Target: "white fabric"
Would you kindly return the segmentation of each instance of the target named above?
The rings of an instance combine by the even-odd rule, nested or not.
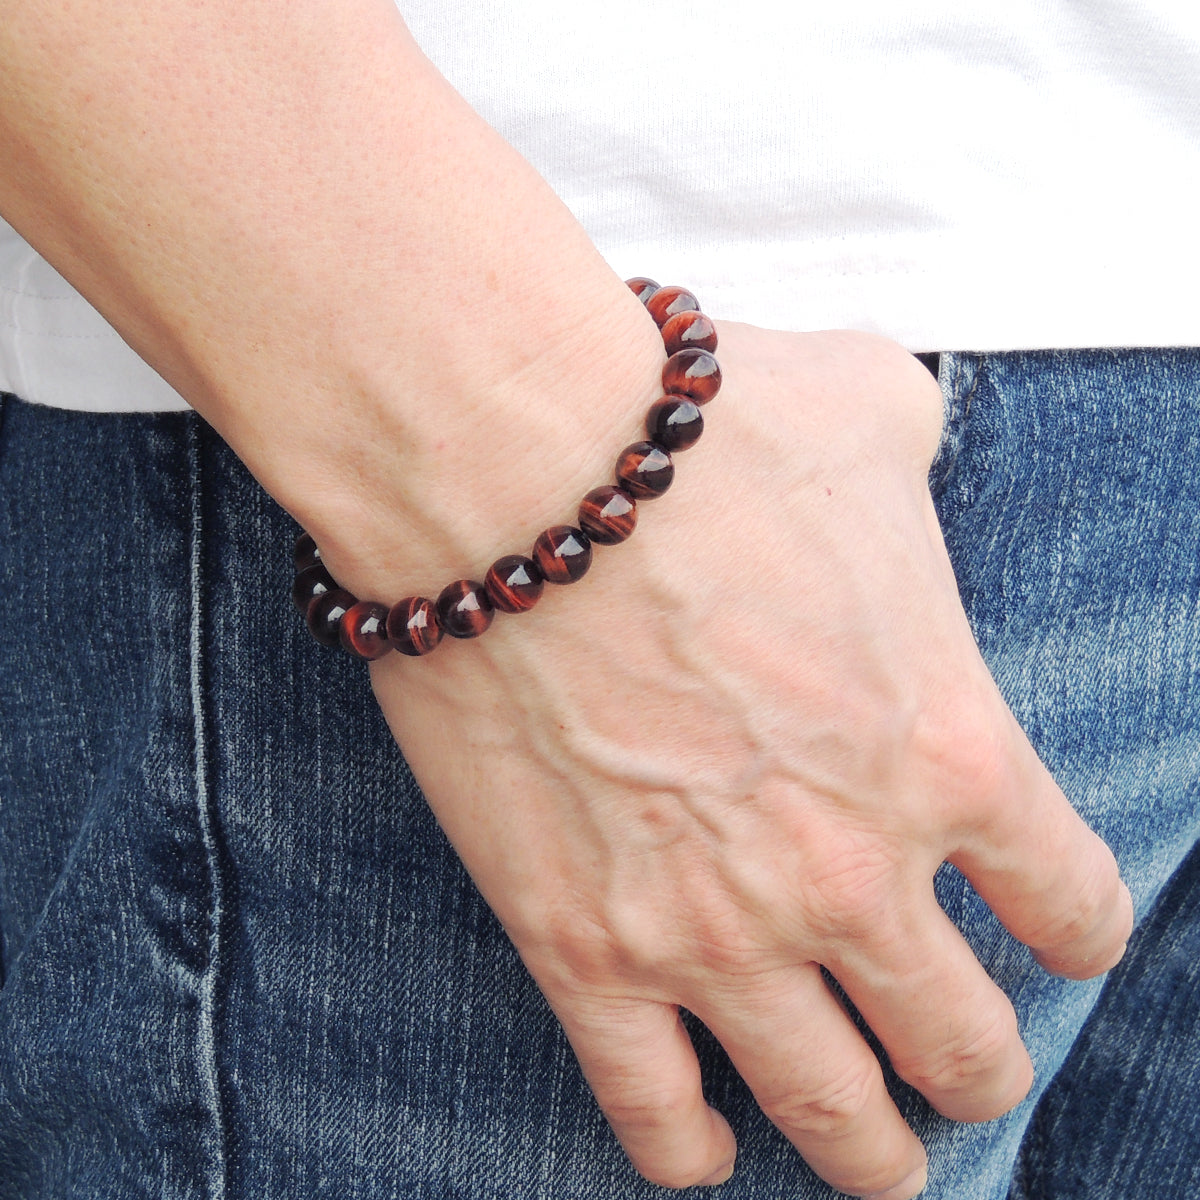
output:
[[[556,0],[399,0],[418,42],[473,105],[543,172],[621,275],[644,274],[693,287],[713,315],[790,328],[855,327],[889,334],[914,350],[1200,344],[1200,210],[1200,5],[1194,0],[868,0],[691,0],[686,4],[609,0],[601,7]],[[97,407],[162,407],[163,390],[43,264],[31,263],[0,230],[0,385],[47,402]]]
[[[163,411],[189,407],[170,386],[125,345],[104,319],[45,261],[35,253],[7,224],[0,219],[0,392],[9,391],[30,401],[59,407],[95,411]]]

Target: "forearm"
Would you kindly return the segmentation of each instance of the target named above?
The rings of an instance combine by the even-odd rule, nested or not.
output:
[[[600,259],[574,220],[536,173],[457,96],[417,49],[389,0],[159,4],[115,9],[92,0],[60,4],[21,0],[7,6],[0,41],[0,209],[225,436],[271,491],[326,543],[354,585],[386,595],[397,572],[447,579],[566,513],[584,484],[603,471],[653,390],[661,348],[651,324]]]
[[[941,861],[954,861],[1008,927],[1063,974],[1091,977],[1118,959],[1132,918],[1111,854],[1069,808],[988,677],[961,606],[925,480],[940,432],[941,396],[926,372],[898,346],[858,335],[794,335],[722,326],[720,415],[611,571],[602,560],[569,595],[421,665],[392,654],[371,669],[376,694],[436,815],[557,1011],[597,1096],[637,1166],[652,1179],[681,1187],[728,1176],[734,1136],[707,1104],[679,1005],[698,1015],[719,1040],[767,1112],[824,1178],[855,1192],[908,1200],[924,1182],[924,1152],[888,1096],[879,1063],[821,977],[830,970],[907,1080],[947,1116],[974,1121],[1004,1113],[1026,1093],[1031,1070],[1013,1010],[940,909],[931,881]],[[386,600],[435,589],[529,543],[605,478],[657,392],[663,345],[650,319],[535,173],[424,62],[387,0],[221,0],[194,8],[169,0],[131,12],[89,0],[14,0],[0,32],[0,208],[226,436],[257,476],[316,536],[336,578],[359,594]]]

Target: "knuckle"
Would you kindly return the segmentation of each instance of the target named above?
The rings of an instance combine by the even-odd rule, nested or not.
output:
[[[997,1012],[958,1041],[950,1043],[936,1054],[903,1068],[899,1063],[895,1064],[902,1077],[927,1096],[952,1096],[958,1093],[976,1091],[990,1079],[1001,1075],[1012,1051],[1014,1035],[1013,1026],[1005,1014]]]
[[[1093,856],[1094,860],[1065,902],[1058,905],[1053,914],[1038,931],[1037,942],[1041,946],[1066,950],[1074,945],[1086,942],[1103,922],[1105,914],[1120,902],[1120,885],[1115,863],[1105,849],[1104,857]]]
[[[840,1135],[859,1120],[872,1102],[877,1084],[877,1065],[872,1059],[844,1070],[843,1074],[827,1081],[814,1092],[787,1091],[763,1097],[761,1102],[764,1112],[782,1129],[792,1136],[825,1138]]]
[[[1011,790],[1013,775],[1013,751],[1008,720],[1003,720],[993,704],[983,702],[981,697],[958,695],[949,700],[933,720],[927,732],[929,743],[927,754],[936,765],[948,795],[962,797],[975,801],[1000,799]]]
[[[605,1098],[604,1113],[638,1173],[664,1188],[690,1188],[703,1181],[714,1172],[708,1147],[701,1142],[693,1142],[686,1135],[696,1115],[697,1095],[688,1088],[660,1085]]]
[[[896,912],[902,867],[900,849],[881,838],[864,839],[858,844],[849,844],[843,852],[830,856],[808,884],[805,907],[809,914],[811,925],[829,940],[858,942],[874,939],[890,922],[889,914]]]
[[[678,914],[670,938],[664,938],[660,930],[650,927],[643,913],[630,922],[629,937],[655,941],[660,947],[667,941],[675,947],[675,959],[679,964],[690,963],[701,971],[740,974],[753,962],[754,938],[750,928],[753,922],[723,886],[714,886],[710,880],[703,880],[688,889],[687,912]]]
[[[675,1084],[668,1081],[659,1081],[639,1088],[627,1086],[617,1093],[607,1095],[604,1100],[604,1110],[610,1122],[621,1131],[637,1131],[639,1139],[652,1141],[675,1129],[694,1112],[696,1100],[694,1088],[689,1085]]]
[[[570,920],[553,919],[545,921],[541,927],[515,930],[510,923],[506,927],[527,965],[545,991],[565,995],[587,995],[604,988],[615,979],[622,978],[626,954],[609,929],[585,913],[573,912]]]
[[[697,1146],[697,1153],[681,1153],[679,1142],[696,1116],[697,1098],[693,1089],[660,1084],[655,1086],[606,1096],[603,1106],[606,1117],[619,1137],[636,1169],[649,1181],[660,1186],[677,1189],[694,1186],[713,1174],[713,1165]]]

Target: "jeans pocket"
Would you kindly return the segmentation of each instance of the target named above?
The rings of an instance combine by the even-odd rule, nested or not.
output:
[[[941,437],[929,474],[929,488],[935,500],[944,492],[952,477],[963,446],[966,425],[978,386],[981,363],[980,356],[958,352],[943,352],[939,357],[938,381],[943,394],[943,420]]]

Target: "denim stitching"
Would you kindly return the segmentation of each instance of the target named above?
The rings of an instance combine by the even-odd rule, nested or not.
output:
[[[8,401],[10,397],[6,391],[0,391],[0,486],[4,485],[4,421],[8,408]],[[7,978],[7,970],[6,966],[8,959],[5,945],[4,928],[4,923],[0,922],[0,991],[4,990],[5,979]]]
[[[217,824],[206,739],[206,714],[202,652],[203,595],[201,578],[204,529],[202,519],[201,427],[197,419],[188,421],[189,474],[191,481],[190,613],[189,670],[193,714],[195,781],[199,823],[207,858],[211,891],[208,960],[200,985],[200,1014],[197,1051],[197,1065],[212,1121],[210,1191],[211,1200],[223,1200],[226,1192],[226,1133],[218,1076],[216,1048],[217,979],[221,961],[221,932],[223,916],[223,874],[217,842]]]
[[[942,437],[931,471],[931,491],[936,496],[940,494],[951,478],[961,452],[966,424],[970,416],[972,402],[980,386],[981,366],[978,357],[957,353],[941,355],[942,371],[938,381],[942,384],[945,401],[945,414]],[[966,390],[960,402],[958,398],[964,386]]]

